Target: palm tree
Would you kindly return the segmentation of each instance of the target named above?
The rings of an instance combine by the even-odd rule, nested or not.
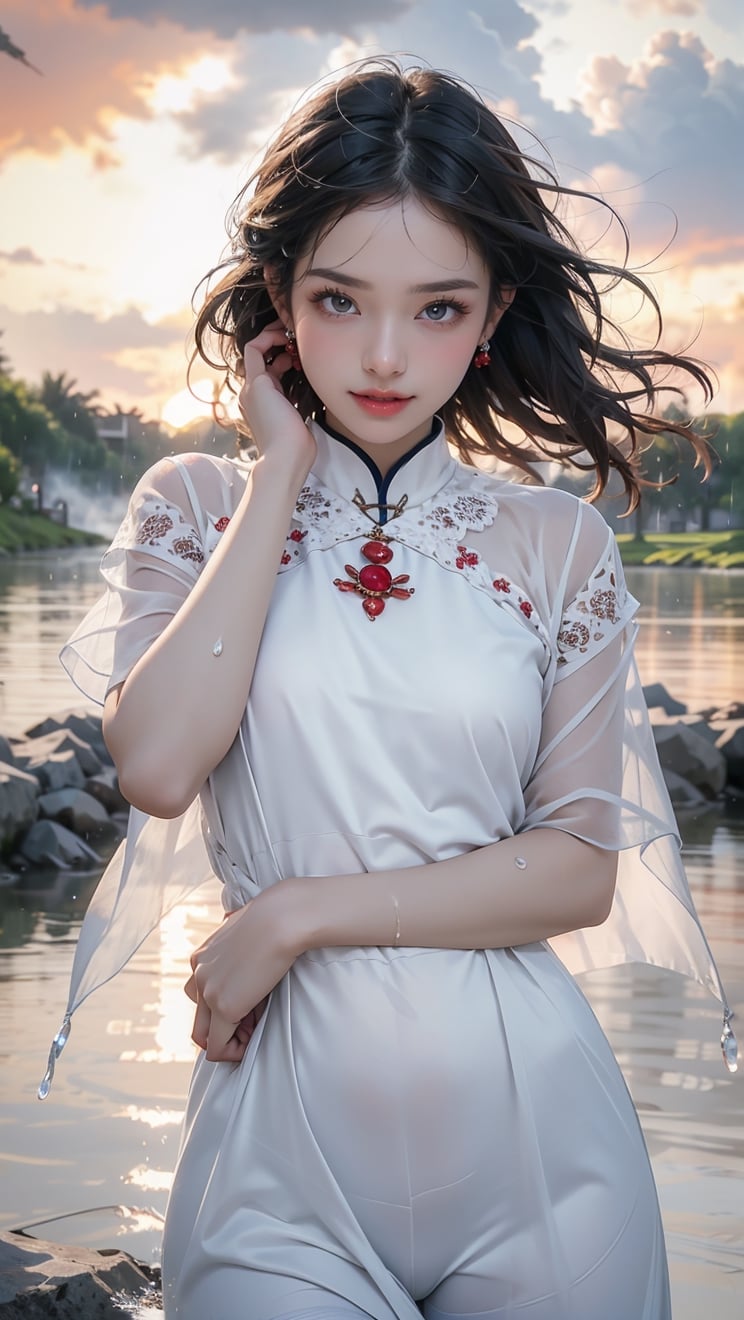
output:
[[[77,389],[77,381],[68,376],[65,371],[55,375],[45,371],[42,376],[42,383],[38,393],[39,400],[58,421],[67,432],[94,443],[98,440],[95,418],[100,412],[100,407],[92,402],[99,397],[99,391],[95,389],[85,393]]]

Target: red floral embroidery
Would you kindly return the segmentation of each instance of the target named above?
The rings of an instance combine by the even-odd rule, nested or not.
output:
[[[135,538],[136,544],[147,544],[154,545],[174,527],[173,520],[166,514],[152,514],[145,519]]]
[[[479,556],[474,552],[469,552],[465,546],[457,546],[458,556],[455,561],[457,569],[462,569],[466,567],[473,567],[477,565],[479,561]]]
[[[281,563],[284,565],[288,564],[291,560],[291,555],[285,551],[281,557]]]
[[[299,542],[306,536],[306,531],[300,530],[295,527],[290,534],[289,539],[295,542]]]
[[[511,590],[508,580],[502,577],[494,580],[492,585],[496,591],[509,594]]]
[[[222,516],[216,521],[215,526],[215,530],[218,532],[222,532],[226,529],[230,522],[230,518],[226,516]]]
[[[578,621],[571,621],[568,627],[561,630],[558,635],[558,641],[561,647],[584,650],[590,639],[590,631],[586,625]],[[561,656],[558,663],[566,663],[565,657]]]
[[[190,537],[182,537],[174,541],[171,550],[172,553],[183,559],[191,561],[195,563],[202,563],[204,559],[204,555],[199,545]]]
[[[531,617],[533,610],[532,604],[526,600],[521,600],[519,607],[521,611],[528,619]]]

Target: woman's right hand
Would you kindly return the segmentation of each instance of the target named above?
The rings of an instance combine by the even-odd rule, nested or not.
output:
[[[275,454],[285,463],[295,464],[303,480],[315,460],[317,449],[313,436],[297,411],[284,395],[281,388],[281,378],[292,365],[286,346],[285,328],[278,318],[246,344],[244,351],[244,382],[239,395],[239,407],[262,457]]]

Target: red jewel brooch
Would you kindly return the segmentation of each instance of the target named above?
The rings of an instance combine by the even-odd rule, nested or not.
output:
[[[391,539],[384,534],[379,523],[376,523],[371,539],[361,547],[361,553],[368,562],[359,569],[349,564],[344,565],[349,580],[334,578],[334,584],[340,591],[356,593],[362,597],[362,607],[369,620],[373,621],[383,613],[388,599],[407,600],[413,595],[415,589],[403,586],[409,581],[409,574],[394,576],[387,566],[393,558],[394,551],[390,543]],[[353,501],[374,523],[368,509],[384,507],[393,509],[392,518],[400,516],[407,502],[406,496],[395,506],[365,505],[358,490]]]

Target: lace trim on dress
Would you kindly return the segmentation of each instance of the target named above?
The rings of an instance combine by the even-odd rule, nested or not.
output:
[[[117,532],[110,549],[142,549],[155,552],[158,557],[169,557],[181,560],[184,564],[200,568],[216,547],[220,534],[229,524],[230,518],[224,515],[216,519],[207,513],[207,534],[204,540],[183,515],[180,509],[159,497],[145,496],[135,509],[130,509]]]
[[[486,593],[498,604],[514,611],[520,621],[538,635],[548,651],[552,649],[548,632],[533,603],[519,586],[503,576],[496,576],[478,552],[467,544],[467,534],[481,532],[492,525],[498,511],[498,498],[491,479],[477,469],[455,472],[442,490],[421,506],[408,506],[403,514],[384,525],[392,539],[433,559],[446,570],[463,573],[472,586]],[[311,473],[297,500],[293,525],[287,536],[280,566],[280,572],[303,562],[309,552],[360,537],[369,538],[370,523],[355,505],[323,486]]]
[[[630,613],[634,612],[635,602],[628,592],[622,575],[616,574],[615,544],[610,542],[604,555],[585,584],[566,608],[561,621],[557,639],[558,653],[558,666],[580,663],[580,658],[603,647],[610,638],[626,623]]]

